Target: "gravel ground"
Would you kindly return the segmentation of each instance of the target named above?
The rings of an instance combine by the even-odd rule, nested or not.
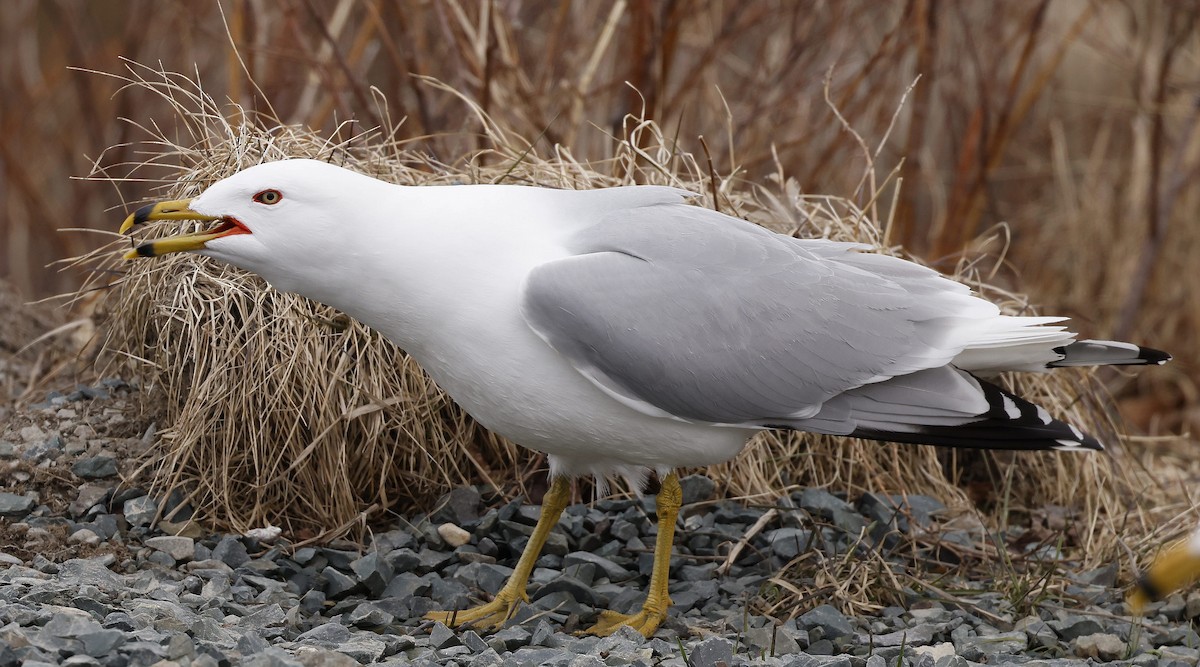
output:
[[[627,611],[639,605],[650,575],[654,500],[608,500],[570,507],[549,540],[530,583],[531,603],[498,633],[449,628],[420,619],[428,610],[466,607],[502,586],[536,521],[538,507],[515,502],[490,505],[477,488],[456,489],[431,516],[407,517],[363,546],[349,543],[291,549],[268,530],[251,536],[205,534],[181,512],[175,523],[154,523],[155,514],[178,504],[117,483],[155,435],[126,420],[136,389],[116,379],[47,396],[43,403],[0,415],[0,470],[4,471],[0,510],[0,665],[350,665],[362,663],[433,665],[645,665],[843,667],[964,667],[975,663],[1197,665],[1200,640],[1191,623],[1200,616],[1200,595],[1175,596],[1153,607],[1144,624],[1130,624],[1114,582],[1116,567],[1078,574],[1062,595],[1023,616],[986,582],[937,579],[939,590],[955,590],[955,601],[902,589],[903,605],[851,618],[817,598],[769,618],[758,613],[780,589],[769,580],[799,555],[829,562],[881,553],[888,566],[901,573],[916,559],[954,561],[954,544],[978,544],[984,537],[977,523],[944,520],[944,507],[932,497],[865,495],[852,503],[820,489],[808,489],[779,500],[775,507],[754,507],[712,498],[713,483],[697,476],[684,478],[685,504],[672,567],[672,615],[652,640],[626,630],[606,639],[574,635],[604,607]],[[746,542],[727,572],[718,572],[732,545]]]

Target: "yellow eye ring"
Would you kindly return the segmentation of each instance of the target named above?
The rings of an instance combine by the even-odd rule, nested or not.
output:
[[[274,205],[283,199],[282,193],[274,189],[268,189],[257,193],[253,196],[253,200],[256,202],[268,205]]]

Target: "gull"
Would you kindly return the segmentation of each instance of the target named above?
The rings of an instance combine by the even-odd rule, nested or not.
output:
[[[630,478],[640,490],[650,472],[659,476],[657,534],[651,580],[644,605],[631,615],[606,610],[588,632],[605,635],[627,624],[649,637],[667,616],[669,561],[682,493],[675,470],[729,461],[762,429],[786,429],[895,442],[975,448],[1101,450],[1099,441],[985,379],[1002,371],[1046,371],[1056,367],[1107,364],[1162,364],[1170,355],[1124,342],[1077,340],[1055,317],[1009,317],[962,285],[918,264],[873,252],[866,245],[790,237],[688,202],[692,193],[664,186],[631,186],[579,191],[510,185],[398,186],[323,162],[294,158],[252,166],[212,185],[196,198],[148,205],[128,216],[120,231],[154,220],[197,221],[206,230],[144,242],[126,255],[130,259],[190,251],[258,274],[274,287],[335,307],[373,328],[412,356],[443,390],[483,426],[548,458],[551,480],[538,523],[509,580],[491,601],[471,609],[430,613],[429,617],[453,625],[499,628],[527,598],[526,584],[542,546],[569,500],[572,477]]]

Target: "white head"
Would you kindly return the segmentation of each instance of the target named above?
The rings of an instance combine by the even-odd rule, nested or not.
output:
[[[193,200],[162,202],[139,209],[126,220],[122,232],[149,220],[193,220],[216,223],[204,232],[164,238],[144,243],[126,257],[150,257],[190,250],[259,274],[279,290],[305,292],[314,275],[313,268],[326,269],[353,262],[354,227],[363,210],[376,205],[384,190],[393,186],[320,160],[294,159],[256,165],[217,182]]]

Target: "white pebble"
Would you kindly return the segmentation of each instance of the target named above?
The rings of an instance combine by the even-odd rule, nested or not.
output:
[[[443,523],[438,528],[438,533],[447,544],[452,547],[458,547],[467,544],[470,540],[471,534],[462,528],[452,523]]]
[[[281,535],[282,529],[276,526],[268,525],[267,527],[261,528],[256,528],[246,531],[245,536],[263,542],[271,542],[275,540]]]
[[[35,425],[30,425],[20,429],[19,433],[23,441],[27,443],[38,442],[44,441],[46,439],[46,435],[44,431]]]
[[[101,538],[95,533],[88,529],[82,528],[69,535],[68,542],[73,543],[92,545],[100,544]]]

